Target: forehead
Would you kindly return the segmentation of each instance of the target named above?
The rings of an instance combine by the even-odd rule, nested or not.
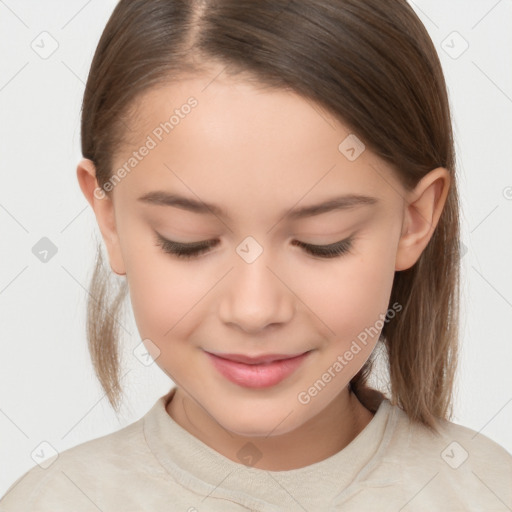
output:
[[[214,76],[191,77],[154,88],[139,99],[130,121],[130,143],[116,157],[114,166],[122,166],[137,148],[150,145],[151,149],[134,167],[120,189],[125,187],[132,198],[156,190],[178,191],[214,203],[230,199],[241,208],[248,205],[246,198],[257,204],[271,204],[275,201],[291,205],[304,198],[305,204],[335,194],[362,194],[383,197],[398,186],[390,169],[366,148],[344,124],[316,104],[290,90],[267,88],[253,82]]]

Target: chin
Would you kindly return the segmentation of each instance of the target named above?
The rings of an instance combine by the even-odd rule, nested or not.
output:
[[[301,425],[297,422],[296,414],[292,413],[287,415],[279,414],[266,414],[260,410],[257,410],[252,413],[245,413],[243,418],[240,417],[240,410],[239,415],[228,418],[217,417],[216,419],[223,428],[236,435],[246,437],[270,437],[286,434],[294,430]]]

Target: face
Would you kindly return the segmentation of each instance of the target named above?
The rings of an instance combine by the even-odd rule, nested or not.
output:
[[[367,149],[358,154],[349,129],[320,108],[289,91],[264,89],[248,82],[217,78],[205,88],[212,78],[194,77],[149,92],[138,104],[131,144],[115,157],[114,171],[126,166],[112,190],[114,227],[107,240],[112,268],[125,272],[138,331],[152,353],[159,352],[156,362],[178,386],[224,428],[241,435],[283,434],[300,426],[324,409],[343,390],[369,357],[380,335],[390,296],[395,271],[406,259],[401,239],[406,221],[406,192],[390,168]],[[254,356],[264,354],[306,355],[290,374],[270,385],[246,385],[226,377],[213,362],[208,352]],[[298,211],[351,195],[370,197],[366,202],[311,211]],[[417,233],[416,245],[409,241],[407,256],[412,264],[428,240]],[[185,200],[199,203],[195,210],[184,208]],[[179,196],[183,201],[173,203],[166,195]],[[179,244],[197,244],[196,252]]]

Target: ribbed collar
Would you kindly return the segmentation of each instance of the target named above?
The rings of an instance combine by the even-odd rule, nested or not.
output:
[[[222,498],[244,505],[250,509],[268,512],[281,510],[319,510],[322,505],[335,502],[337,497],[353,482],[364,477],[382,455],[391,436],[397,420],[395,409],[386,398],[382,403],[372,419],[360,433],[342,450],[326,459],[298,469],[283,471],[271,471],[259,469],[235,462],[211,448],[179,425],[166,411],[166,405],[172,398],[177,388],[173,387],[167,394],[159,398],[143,419],[144,433],[148,446],[160,463],[177,482],[194,492],[214,498]]]

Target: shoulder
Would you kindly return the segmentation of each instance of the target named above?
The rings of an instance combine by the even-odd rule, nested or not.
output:
[[[393,424],[383,457],[396,471],[397,478],[403,490],[403,499],[415,497],[406,510],[428,510],[428,507],[457,507],[461,510],[507,510],[512,507],[512,455],[503,447],[482,433],[450,421],[437,419],[438,433],[432,432],[423,425],[411,421],[403,410],[396,406],[390,406],[392,413],[390,417]]]
[[[437,420],[438,434],[431,433],[424,425],[411,422],[404,412],[400,410],[402,431],[407,434],[407,445],[412,454],[421,455],[426,460],[435,460],[439,459],[447,466],[454,470],[463,466],[467,461],[473,469],[481,469],[487,472],[493,467],[498,466],[502,473],[504,471],[512,477],[512,455],[506,449],[490,438],[483,434],[467,427],[447,420]]]
[[[116,484],[125,485],[131,473],[129,468],[136,464],[140,467],[151,466],[156,462],[145,441],[142,426],[143,418],[117,431],[70,448],[52,457],[33,467],[15,481],[9,488],[0,501],[0,512],[32,511],[32,510],[57,512],[73,510],[77,512],[95,510],[109,501],[108,489],[116,489]]]

